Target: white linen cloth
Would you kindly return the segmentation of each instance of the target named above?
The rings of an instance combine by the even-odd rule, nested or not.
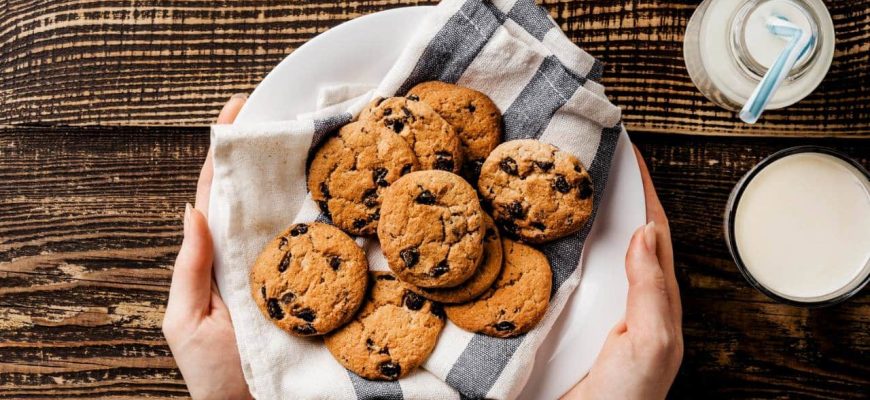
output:
[[[606,184],[614,149],[621,131],[620,110],[608,101],[600,84],[601,64],[570,41],[546,13],[531,0],[444,0],[431,13],[378,87],[361,95],[367,89],[357,84],[326,88],[317,94],[320,108],[291,121],[213,126],[214,172],[209,217],[215,248],[215,270],[218,287],[231,312],[245,377],[254,396],[259,399],[438,399],[479,398],[509,399],[517,396],[530,375],[536,351],[581,279],[580,261],[584,242],[591,228],[592,220],[577,234],[537,247],[546,254],[553,268],[553,291],[549,310],[541,323],[527,334],[509,340],[468,333],[448,321],[434,352],[422,367],[397,382],[370,382],[342,368],[318,338],[296,338],[278,329],[259,312],[249,291],[248,270],[264,244],[293,222],[328,221],[308,195],[306,187],[306,157],[335,129],[351,120],[373,96],[403,95],[413,84],[430,80],[453,82],[479,90],[491,97],[503,113],[505,140],[533,137],[575,154],[590,171],[595,189],[594,203],[596,211]],[[358,238],[372,269],[388,269],[376,238]]]

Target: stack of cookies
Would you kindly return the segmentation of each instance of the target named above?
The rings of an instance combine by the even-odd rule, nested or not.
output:
[[[406,96],[374,100],[362,111],[358,119],[340,128],[335,136],[326,141],[311,160],[308,187],[314,200],[333,223],[294,224],[265,247],[251,271],[251,292],[264,315],[285,331],[298,336],[324,335],[325,344],[340,364],[366,379],[396,380],[421,365],[433,350],[446,317],[463,329],[497,337],[513,337],[529,331],[541,320],[549,304],[552,274],[546,255],[526,243],[541,244],[577,232],[591,215],[593,187],[589,174],[576,157],[537,140],[514,140],[502,144],[501,112],[482,92],[433,80],[413,87]],[[365,254],[350,236],[377,236],[391,272],[369,272]]]

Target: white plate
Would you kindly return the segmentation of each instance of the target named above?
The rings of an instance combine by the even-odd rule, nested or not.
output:
[[[645,204],[638,166],[627,136],[623,135],[616,150],[608,185],[594,228],[587,241],[580,287],[569,300],[560,318],[538,352],[532,374],[520,398],[537,399],[557,398],[569,389],[587,373],[598,353],[609,331],[624,315],[627,287],[624,266],[624,257],[630,237],[634,230],[645,222]],[[285,58],[260,84],[252,94],[237,118],[238,122],[276,121],[294,119],[299,114],[315,110],[318,89],[325,85],[340,83],[362,83],[376,85],[390,68],[411,35],[393,35],[394,32],[412,32],[431,7],[411,7],[390,10],[361,17],[342,24],[314,38]]]

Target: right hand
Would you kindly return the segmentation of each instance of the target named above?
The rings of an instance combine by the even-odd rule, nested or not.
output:
[[[647,212],[647,224],[637,229],[631,239],[627,253],[625,266],[629,285],[625,317],[611,331],[597,359],[586,377],[566,394],[562,399],[664,399],[677,373],[683,356],[682,315],[679,292],[674,271],[673,252],[668,222],[643,159],[635,149],[643,181]]]

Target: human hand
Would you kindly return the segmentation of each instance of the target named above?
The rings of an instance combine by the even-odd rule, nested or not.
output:
[[[195,399],[252,399],[243,374],[230,314],[219,293],[212,275],[213,247],[205,216],[208,209],[208,200],[213,172],[211,151],[209,151],[198,181],[195,208],[187,204],[184,217],[184,238],[175,263],[167,306],[162,327],[164,335],[187,385],[191,397]],[[220,113],[217,123],[232,123],[245,101],[244,96],[233,96]]]
[[[646,201],[647,220],[648,224],[637,229],[631,239],[626,256],[626,271],[629,285],[625,318],[611,330],[602,350],[587,376],[564,396],[562,400],[587,399],[664,399],[677,373],[683,356],[682,315],[679,291],[674,272],[673,252],[667,218],[657,196],[645,163],[639,152],[635,149],[642,177]]]

